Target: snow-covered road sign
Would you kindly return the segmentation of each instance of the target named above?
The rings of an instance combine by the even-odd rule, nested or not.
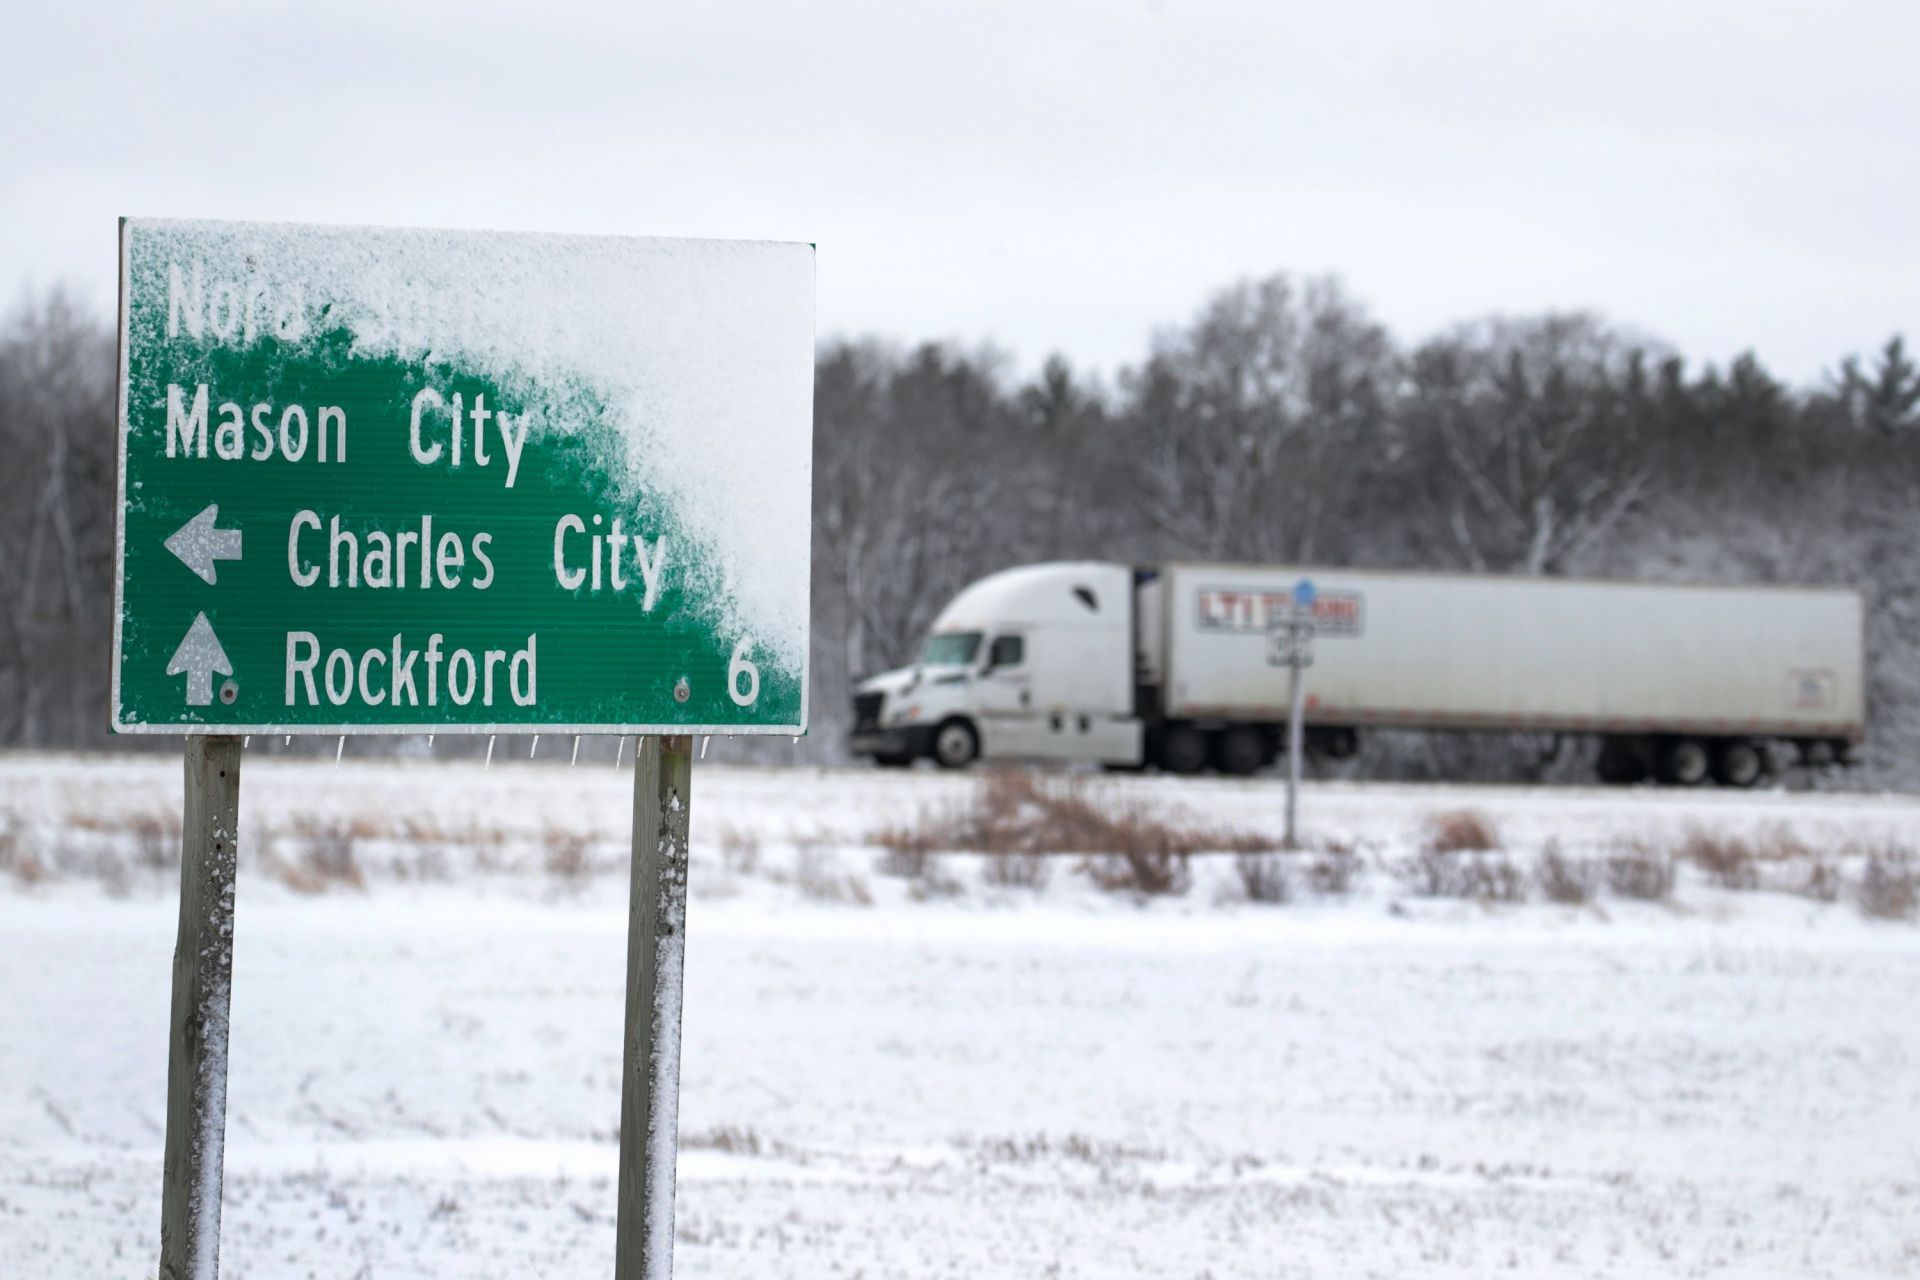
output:
[[[126,219],[121,225],[119,532],[114,643],[114,729],[123,732],[804,732],[806,720],[814,262],[809,244],[584,237]]]

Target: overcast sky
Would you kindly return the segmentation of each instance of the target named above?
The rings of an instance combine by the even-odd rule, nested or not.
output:
[[[1107,371],[1144,353],[1154,327],[1188,317],[1208,291],[1247,273],[1331,270],[1406,340],[1471,316],[1587,306],[1718,362],[1751,345],[1781,374],[1801,381],[1915,323],[1920,290],[1919,6],[1911,3],[1271,3],[925,4],[293,4],[238,0],[169,5],[11,4],[0,21],[0,288],[68,280],[105,308],[114,290],[114,217],[129,214],[797,239],[819,243],[819,331],[998,343],[1030,369],[1051,349]]]

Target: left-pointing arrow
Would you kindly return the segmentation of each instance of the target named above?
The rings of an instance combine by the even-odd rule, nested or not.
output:
[[[210,504],[165,540],[164,545],[190,569],[209,584],[216,584],[216,562],[220,560],[239,560],[242,554],[242,532],[238,529],[221,529],[214,527],[218,516],[218,503]]]
[[[232,675],[231,664],[205,613],[200,612],[167,665],[166,672],[169,676],[186,674],[186,703],[190,706],[203,706],[212,703],[212,675],[216,672],[225,675]]]

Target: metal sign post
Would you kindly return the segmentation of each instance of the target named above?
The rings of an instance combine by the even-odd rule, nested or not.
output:
[[[1288,849],[1297,848],[1297,805],[1304,751],[1304,668],[1311,665],[1316,591],[1311,580],[1303,579],[1294,587],[1290,608],[1275,627],[1271,660],[1289,667],[1289,701],[1287,794],[1285,814],[1285,842]]]
[[[241,749],[249,733],[454,733],[637,733],[616,1268],[620,1280],[667,1280],[671,1263],[692,733],[800,735],[806,731],[814,257],[810,244],[555,236],[135,219],[121,222],[118,498],[111,721],[117,733],[188,734],[180,927],[174,965],[160,1275],[173,1280],[217,1274]]]
[[[237,737],[191,737],[186,746],[180,909],[173,966],[159,1280],[196,1280],[217,1275],[224,1147],[240,773],[242,742]]]

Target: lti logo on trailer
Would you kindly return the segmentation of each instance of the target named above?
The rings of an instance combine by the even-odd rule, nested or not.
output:
[[[1354,637],[1362,633],[1364,621],[1364,600],[1361,592],[1341,590],[1317,590],[1303,603],[1291,592],[1203,585],[1197,596],[1197,623],[1201,630],[1266,634],[1300,608],[1310,612],[1315,631],[1319,636]]]
[[[806,725],[813,255],[809,245],[133,220],[122,222],[121,491],[114,660],[114,728],[129,733],[548,731],[802,733]]]

